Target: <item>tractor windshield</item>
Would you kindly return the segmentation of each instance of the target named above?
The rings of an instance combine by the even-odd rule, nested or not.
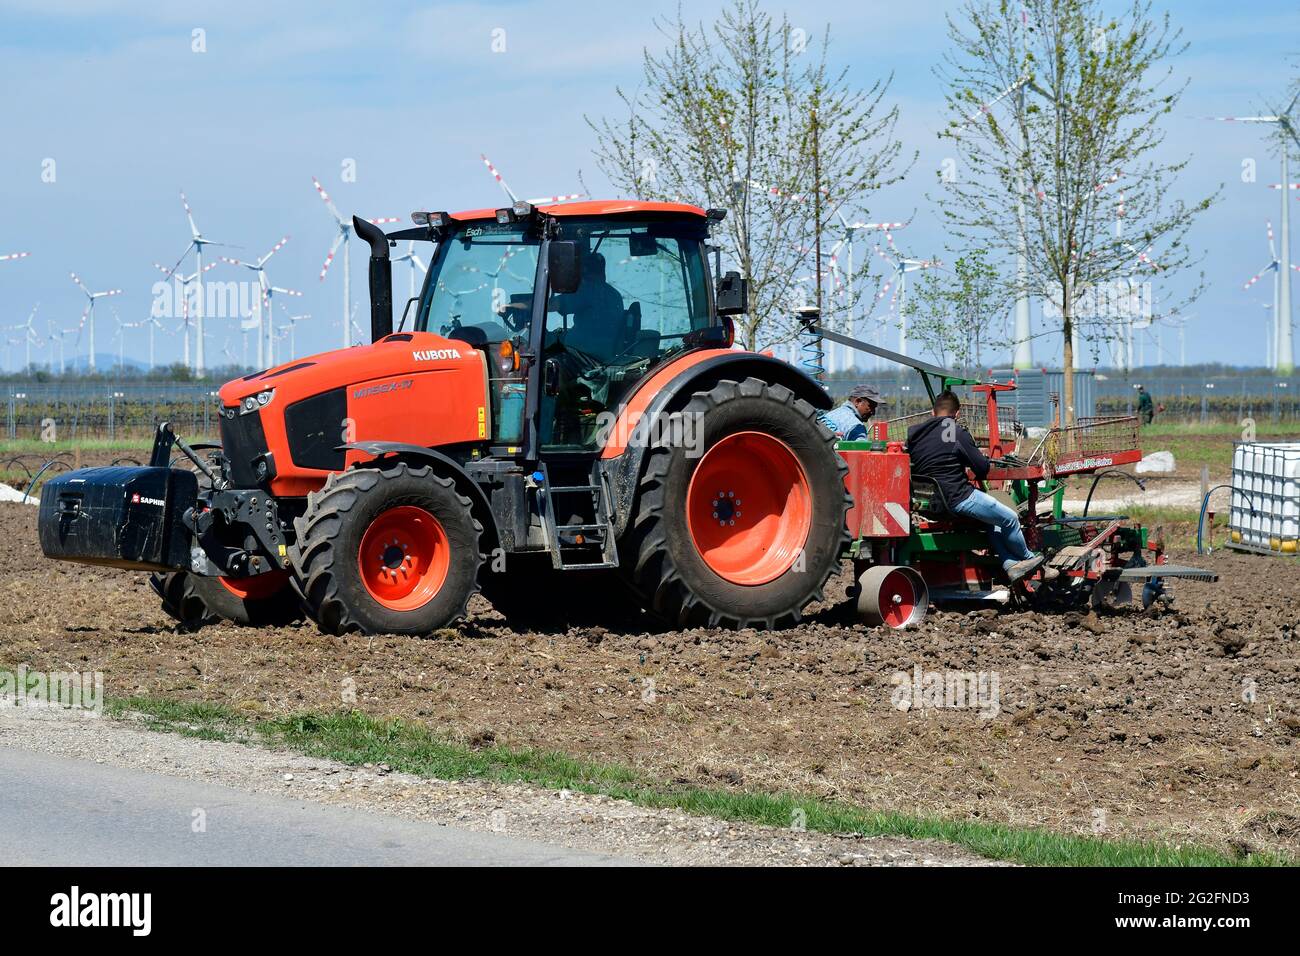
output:
[[[476,328],[483,332],[480,341],[499,342],[523,332],[529,324],[539,245],[537,238],[526,236],[522,227],[513,224],[475,223],[453,234],[440,243],[431,266],[415,325],[416,330],[446,335],[461,329]]]

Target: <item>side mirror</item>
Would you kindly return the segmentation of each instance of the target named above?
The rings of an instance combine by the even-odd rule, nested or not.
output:
[[[560,370],[558,362],[554,359],[548,359],[544,362],[542,371],[543,383],[543,390],[546,395],[554,397],[559,394],[560,384]]]
[[[749,296],[749,283],[747,278],[743,278],[738,272],[730,271],[718,280],[715,298],[717,315],[723,316],[741,314],[747,312]]]
[[[550,287],[553,292],[564,294],[576,292],[581,283],[581,261],[577,243],[573,241],[554,240],[549,243],[547,263]]]

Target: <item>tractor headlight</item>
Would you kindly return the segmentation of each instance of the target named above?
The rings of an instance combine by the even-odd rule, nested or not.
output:
[[[255,412],[270,403],[274,395],[274,389],[261,391],[255,395],[251,395],[244,398],[240,404],[240,413],[241,415]]]

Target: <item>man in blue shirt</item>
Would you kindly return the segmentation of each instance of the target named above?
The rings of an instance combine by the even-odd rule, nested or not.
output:
[[[822,423],[839,438],[846,441],[865,440],[869,437],[866,423],[883,402],[879,392],[873,385],[861,384],[853,387],[842,405],[819,416]]]

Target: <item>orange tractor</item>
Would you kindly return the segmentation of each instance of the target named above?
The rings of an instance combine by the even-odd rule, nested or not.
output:
[[[229,382],[220,391],[220,445],[189,444],[162,424],[149,467],[81,469],[48,482],[40,500],[39,539],[48,557],[151,571],[165,611],[189,627],[218,619],[268,625],[307,615],[327,632],[427,634],[458,619],[478,589],[510,619],[525,623],[548,610],[602,602],[643,607],[671,626],[778,627],[796,622],[846,556],[855,560],[865,591],[858,602],[869,620],[903,626],[923,617],[928,601],[923,576],[896,557],[913,532],[906,456],[885,443],[839,449],[818,415],[831,404],[822,384],[787,362],[733,347],[732,315],[745,311],[748,283],[734,272],[710,281],[709,231],[726,213],[678,204],[612,201],[413,214],[414,227],[389,233],[355,218],[354,229],[370,246],[371,344],[317,354]],[[421,294],[407,302],[394,332],[390,246],[409,239],[436,246]]]

